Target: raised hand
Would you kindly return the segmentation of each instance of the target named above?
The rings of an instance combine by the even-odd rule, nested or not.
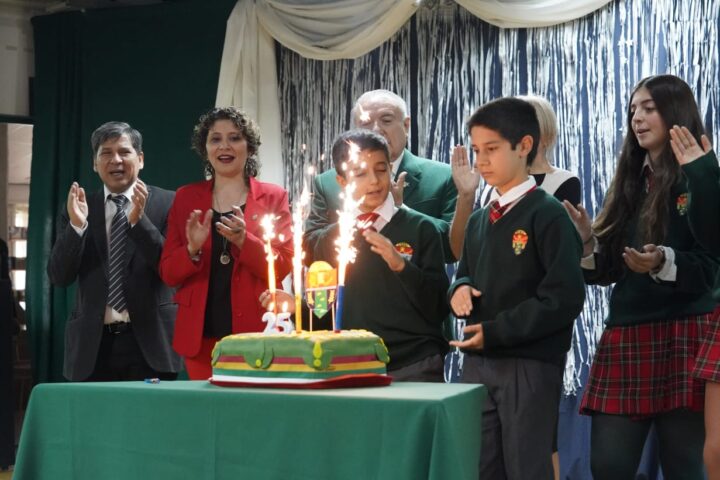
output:
[[[623,259],[630,270],[640,274],[648,273],[652,271],[657,271],[660,267],[664,260],[664,255],[663,251],[653,244],[643,245],[642,251],[639,251],[633,248],[625,247],[623,255]]]
[[[391,191],[393,198],[395,206],[400,207],[403,203],[403,193],[405,186],[405,179],[408,172],[401,172],[398,176],[397,182],[392,181],[391,186]]]
[[[476,191],[479,185],[481,176],[475,170],[472,166],[469,160],[467,151],[465,147],[461,145],[457,145],[452,149],[451,162],[452,177],[458,191],[458,196],[467,196],[472,195],[474,197]]]
[[[382,257],[388,265],[391,270],[395,272],[401,272],[405,267],[405,261],[402,256],[398,253],[391,241],[386,237],[379,233],[370,229],[366,229],[362,234],[365,239],[370,245],[371,250]]]
[[[220,221],[215,224],[218,233],[225,238],[239,249],[241,249],[244,243],[246,236],[246,225],[243,212],[239,206],[232,206],[233,213],[229,215],[221,217]]]
[[[85,192],[83,188],[79,186],[78,182],[73,182],[68,193],[67,206],[67,211],[71,224],[77,228],[81,228],[87,223],[88,207]]]
[[[460,285],[454,292],[451,298],[450,303],[453,312],[459,317],[465,317],[469,316],[473,309],[472,300],[473,297],[480,297],[482,292],[468,285]]]
[[[136,182],[131,200],[132,202],[132,206],[128,216],[128,221],[132,226],[138,223],[143,216],[146,203],[148,196],[148,190],[146,185],[139,177]]]
[[[703,134],[701,138],[702,147],[699,145],[694,137],[686,127],[680,127],[676,125],[670,131],[670,141],[671,147],[679,164],[684,165],[689,163],[695,160],[711,150],[712,146],[707,136]]]
[[[212,218],[212,209],[208,209],[204,214],[201,210],[193,210],[190,214],[186,223],[186,230],[187,248],[191,257],[197,254],[206,240],[210,232],[210,226]]]

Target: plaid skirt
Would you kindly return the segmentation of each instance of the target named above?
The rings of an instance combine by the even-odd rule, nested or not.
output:
[[[586,390],[581,403],[580,413],[589,414],[595,412],[624,415],[640,418],[657,415],[676,409],[687,409],[700,412],[704,409],[705,381],[692,376],[704,337],[710,332],[712,313],[656,323],[606,328],[600,340],[591,369]]]
[[[693,375],[702,380],[720,383],[720,304],[712,314],[711,324],[700,346]]]

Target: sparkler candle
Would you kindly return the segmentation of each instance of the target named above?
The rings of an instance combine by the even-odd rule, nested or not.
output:
[[[276,280],[274,264],[275,260],[275,255],[272,249],[271,242],[275,237],[275,215],[267,214],[262,217],[260,224],[263,229],[263,239],[265,242],[265,249],[268,266],[268,287],[271,297],[271,302],[273,313],[277,315],[276,288]]]
[[[303,183],[303,189],[299,199],[295,204],[293,208],[293,242],[294,246],[293,267],[293,275],[295,294],[295,308],[296,316],[295,329],[298,334],[302,331],[302,288],[303,266],[304,251],[302,249],[302,242],[304,222],[307,216],[307,212],[310,201],[310,194],[304,181]]]
[[[347,265],[355,261],[356,250],[352,245],[353,236],[356,229],[356,219],[354,213],[360,201],[354,200],[353,196],[356,186],[353,178],[353,166],[357,164],[358,160],[359,147],[350,141],[349,158],[342,166],[348,182],[341,195],[343,206],[342,210],[338,211],[339,236],[335,243],[338,254],[338,271],[337,306],[335,320],[335,330],[342,330],[345,277]]]

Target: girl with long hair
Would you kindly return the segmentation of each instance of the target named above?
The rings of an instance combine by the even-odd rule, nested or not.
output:
[[[719,262],[695,237],[688,222],[688,191],[687,182],[671,148],[669,129],[674,125],[685,125],[694,138],[700,139],[704,128],[692,93],[687,83],[672,75],[659,75],[642,79],[632,92],[627,114],[627,131],[617,164],[615,175],[607,192],[603,207],[593,223],[583,206],[564,202],[584,242],[582,264],[587,284],[615,285],[611,294],[606,327],[598,346],[580,411],[592,416],[591,467],[595,480],[634,478],[649,429],[654,425],[658,436],[660,460],[665,478],[704,479],[702,455],[704,437],[703,414],[705,383],[693,375],[698,353],[711,325],[711,313],[715,306],[711,291]]]

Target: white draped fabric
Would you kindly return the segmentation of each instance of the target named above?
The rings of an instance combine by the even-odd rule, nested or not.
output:
[[[584,16],[602,7],[611,0],[454,0],[460,5],[474,15],[491,24],[504,28],[525,28],[549,26],[567,22]]]
[[[277,91],[274,39],[305,57],[323,60],[359,57],[387,40],[410,19],[422,2],[415,0],[342,0],[338,1],[306,0],[239,0],[228,19],[216,101],[217,106],[235,105],[244,109],[259,123],[263,141],[260,153],[261,179],[283,185],[284,179],[281,142],[280,113]],[[474,15],[498,26],[515,28],[544,26],[566,22],[585,15],[605,5],[609,0],[455,0]]]
[[[274,40],[258,21],[256,5],[253,0],[239,0],[230,15],[227,24],[216,99],[216,106],[226,106],[235,105],[245,110],[260,126],[262,144],[259,151],[261,166],[260,179],[282,185],[283,181],[283,168],[280,132],[280,108],[277,93],[277,84]]]
[[[355,58],[372,50],[388,39],[411,18],[417,8],[417,2],[413,0],[368,0],[314,1],[262,0],[257,2],[258,20],[277,41],[305,57],[321,60],[332,60],[342,58]]]

